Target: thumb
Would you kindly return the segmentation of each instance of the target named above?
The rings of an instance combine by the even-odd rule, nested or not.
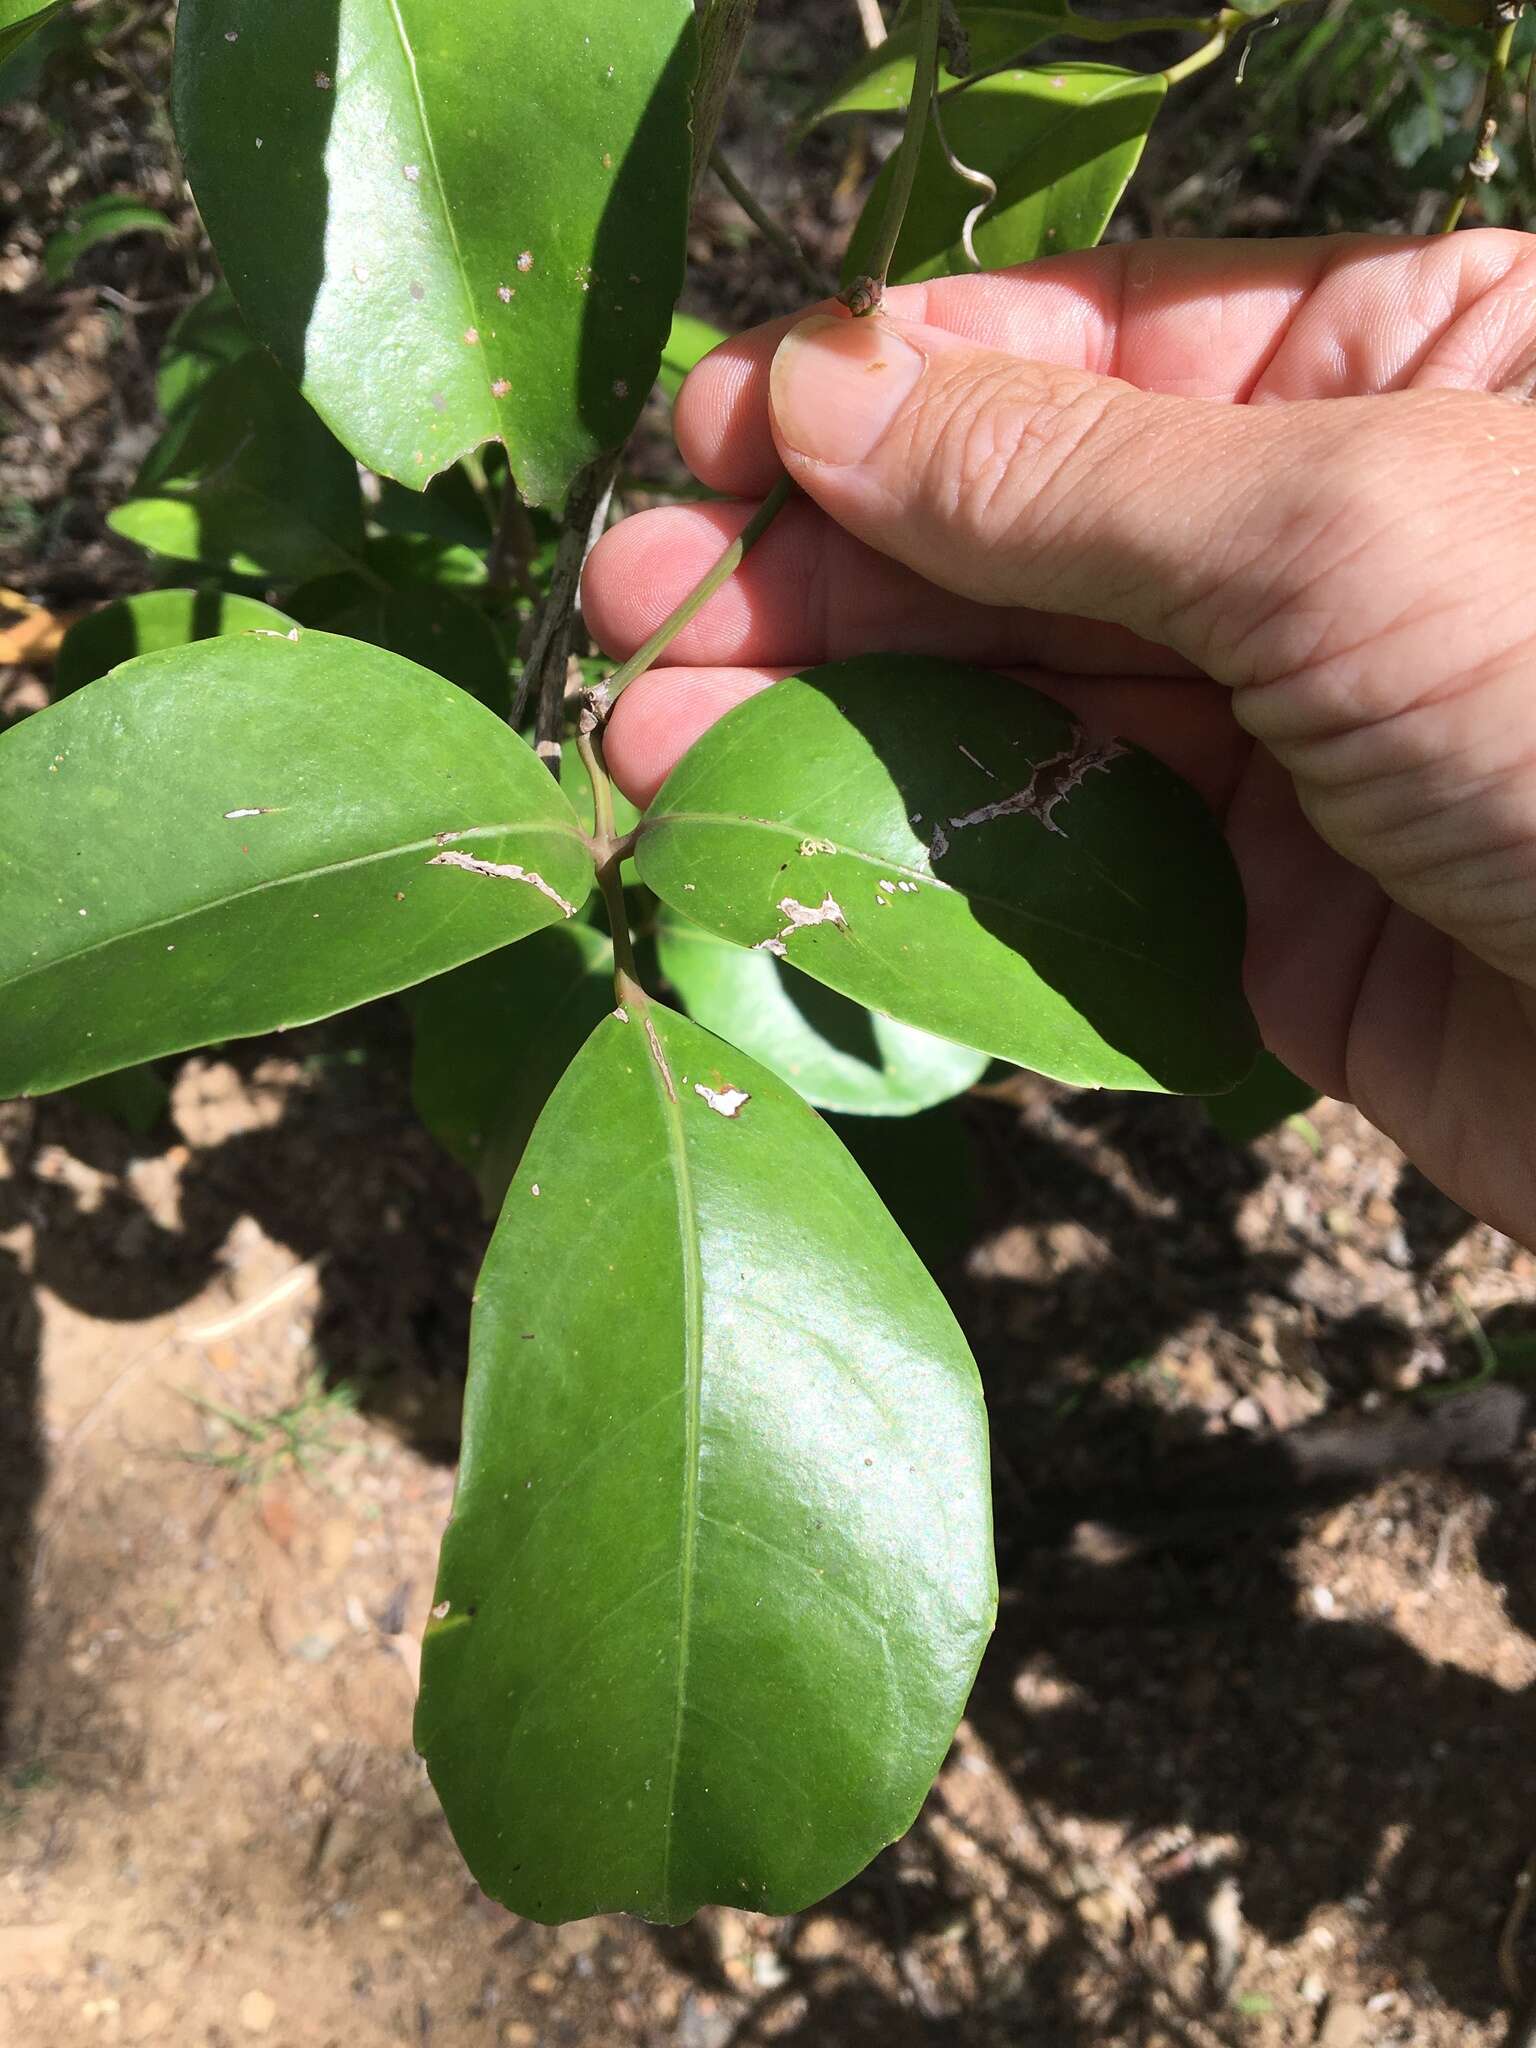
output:
[[[822,315],[805,320],[779,346],[770,379],[773,429],[792,478],[843,526],[932,581],[974,599],[1114,622],[1181,653],[1219,680],[1235,685],[1320,669],[1331,656],[1400,630],[1407,608],[1440,614],[1434,649],[1444,658],[1444,599],[1467,587],[1467,563],[1450,560],[1446,537],[1486,525],[1472,508],[1490,487],[1508,492],[1513,434],[1536,460],[1534,433],[1506,400],[1447,390],[1251,405],[1147,393],[1119,380],[986,349],[948,331],[878,316],[860,321]],[[1399,697],[1415,683],[1398,661],[1392,683]],[[1300,730],[1326,714],[1314,695]],[[1461,639],[1457,658],[1474,659],[1478,650]]]

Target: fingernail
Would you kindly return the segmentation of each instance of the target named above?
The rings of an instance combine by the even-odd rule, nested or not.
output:
[[[796,453],[827,465],[844,466],[866,461],[882,440],[923,372],[926,360],[880,316],[859,320],[818,314],[798,324],[780,344],[771,369],[771,401],[776,427],[783,442]]]

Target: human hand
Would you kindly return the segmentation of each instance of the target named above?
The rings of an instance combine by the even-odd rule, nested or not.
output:
[[[1194,782],[1221,816],[1249,898],[1247,988],[1267,1045],[1309,1082],[1358,1106],[1459,1202],[1530,1244],[1536,1231],[1536,413],[1536,239],[1485,230],[1420,243],[1361,237],[1274,243],[1140,243],[891,291],[885,317],[774,323],[721,346],[688,379],[676,409],[678,444],[695,475],[738,501],[760,499],[784,464],[802,490],[733,578],[615,707],[607,754],[621,787],[643,803],[689,744],[728,707],[787,672],[874,649],[949,656],[1018,673],[1070,706],[1093,736],[1131,738]],[[677,603],[751,514],[751,502],[664,508],[624,521],[593,551],[583,592],[587,619],[609,654],[626,657]]]

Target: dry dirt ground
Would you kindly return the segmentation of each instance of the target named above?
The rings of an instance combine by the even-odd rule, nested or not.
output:
[[[141,1141],[66,1100],[0,1110],[0,1374],[5,1380],[6,1641],[17,1662],[0,1799],[0,2037],[12,2048],[150,2040],[187,2048],[522,2044],[979,2043],[1049,2048],[1494,2046],[1536,1961],[1509,1921],[1536,1833],[1530,1768],[1536,1652],[1536,1473],[1517,1379],[1460,1402],[1412,1402],[1471,1371],[1467,1316],[1503,1341],[1532,1297],[1533,1260],[1440,1203],[1342,1106],[1236,1154],[1185,1104],[1085,1099],[1021,1080],[977,1096],[964,1111],[984,1220],[943,1276],[982,1360],[994,1420],[1003,1616],[966,1724],[915,1833],[826,1906],[784,1922],[722,1912],[676,1932],[611,1918],[548,1932],[485,1902],[464,1872],[409,1743],[415,1660],[450,1492],[462,1330],[482,1231],[467,1188],[407,1116],[399,1024],[386,1006],[326,1028],[173,1065],[171,1117]]]

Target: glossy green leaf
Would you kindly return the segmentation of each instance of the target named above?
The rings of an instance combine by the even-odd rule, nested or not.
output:
[[[142,203],[116,195],[106,195],[93,200],[80,210],[73,224],[51,237],[44,251],[43,264],[45,278],[50,284],[59,285],[82,256],[101,243],[130,234],[148,232],[172,237],[176,232],[174,224],[158,211]]]
[[[816,1108],[878,1116],[906,1116],[951,1098],[974,1084],[989,1065],[987,1055],[925,1033],[875,1013],[802,974],[772,953],[735,946],[681,918],[668,916],[658,933],[661,969],[696,1021],[777,1072]]]
[[[684,379],[703,357],[727,338],[723,331],[696,317],[680,312],[673,315],[669,336],[662,355],[658,379],[668,398],[675,400]]]
[[[917,18],[909,12],[893,29],[885,42],[861,55],[828,94],[797,124],[802,132],[830,117],[858,113],[896,113],[906,109],[914,81],[918,31]],[[1038,4],[1017,7],[999,6],[961,7],[956,11],[969,40],[972,74],[1015,60],[1044,39],[1071,33],[1072,11],[1064,4],[1052,6],[1049,0],[1038,0]],[[938,89],[945,91],[960,82],[941,65]]]
[[[1021,263],[1040,256],[1091,247],[1099,241],[1133,172],[1167,88],[1161,73],[1140,74],[1094,63],[1065,63],[1044,69],[1009,71],[977,84],[944,105],[944,129],[950,147],[961,162],[992,177],[999,193],[974,230],[975,249],[984,270]],[[962,241],[963,225],[979,201],[977,189],[956,175],[930,127],[890,274],[892,282],[906,282],[969,270]],[[844,270],[845,281],[862,273],[892,168],[886,165],[850,239]]]
[[[258,346],[240,318],[228,286],[220,282],[178,316],[166,336],[156,373],[157,400],[165,419],[174,421],[218,371]]]
[[[257,630],[287,632],[292,622],[288,616],[261,601],[208,585],[198,589],[159,589],[117,600],[83,616],[69,629],[61,645],[53,676],[53,699],[60,700],[140,655],[235,633]]]
[[[1076,1084],[1207,1092],[1231,1085],[1252,1065],[1257,1037],[1240,987],[1245,917],[1239,881],[1218,827],[1198,795],[1152,757],[1120,742],[1094,746],[1055,702],[991,672],[911,657],[869,656],[781,682],[730,711],[678,764],[643,819],[635,858],[640,879],[686,917],[741,945],[766,949],[867,1006],[917,1027]]]
[[[1266,1050],[1261,1053],[1248,1075],[1229,1091],[1209,1098],[1205,1105],[1212,1124],[1232,1145],[1246,1146],[1292,1117],[1308,1110],[1319,1100],[1319,1092],[1298,1077]]]
[[[181,0],[178,23],[174,110],[191,186],[245,318],[361,462],[417,487],[465,453],[498,437],[530,502],[556,500],[582,465],[625,439],[652,383],[683,272],[690,164],[689,93],[697,46],[689,0],[594,8],[588,0],[330,0]]]
[[[65,0],[50,0],[50,4],[39,6],[36,0],[0,0],[0,64],[7,60],[65,4]]]
[[[677,1922],[709,1900],[772,1913],[798,1910],[845,1881],[910,1824],[945,1754],[991,1625],[994,1605],[984,1412],[975,1368],[947,1307],[845,1150],[781,1081],[689,1021],[658,1008],[601,1023],[548,1103],[514,1179],[478,1286],[461,1471],[424,1650],[416,1738],[476,1882],[517,1913],[548,1923],[616,1909]]]
[[[592,867],[568,804],[527,747],[466,694],[398,658],[360,643],[294,630],[295,636],[248,633],[146,656],[0,735],[0,1098],[46,1091],[162,1053],[311,1020],[419,981],[574,913],[591,886]]]
[[[254,349],[216,372],[179,413],[147,458],[133,497],[107,515],[109,525],[122,536],[158,555],[203,563],[242,575],[286,581],[358,566],[363,552],[362,506],[355,464],[270,358]]]
[[[536,1121],[555,1086],[598,1022],[614,1008],[612,944],[605,934],[571,920],[427,982],[406,997],[414,1032],[411,1090],[419,1116],[443,1147],[475,1176],[488,1214],[496,1215]]]

